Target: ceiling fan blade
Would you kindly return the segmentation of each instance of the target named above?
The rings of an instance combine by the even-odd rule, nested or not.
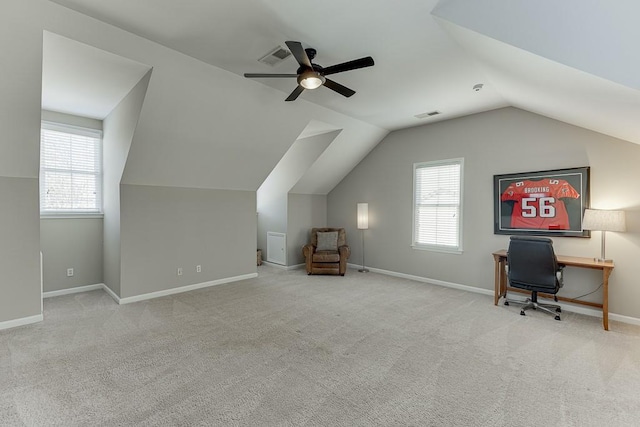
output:
[[[348,71],[361,68],[369,67],[374,65],[374,60],[371,56],[362,58],[334,65],[323,69],[322,72],[323,75],[328,75]]]
[[[329,79],[325,79],[324,86],[325,86],[330,89],[335,91],[340,94],[346,97],[349,97],[355,94],[356,92],[334,81]]]
[[[285,43],[297,61],[300,65],[305,66],[309,68],[313,68],[312,67],[311,63],[301,43],[296,41],[286,41]]]
[[[284,78],[297,77],[297,74],[274,74],[252,73],[246,73],[245,72],[244,77],[249,78]]]
[[[293,101],[297,99],[300,94],[304,91],[304,88],[302,86],[298,85],[286,99],[285,101]]]

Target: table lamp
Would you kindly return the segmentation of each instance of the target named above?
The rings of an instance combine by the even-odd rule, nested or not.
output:
[[[584,213],[582,228],[588,230],[601,231],[601,258],[593,258],[597,261],[602,262],[613,261],[605,258],[605,237],[606,231],[624,232],[626,230],[625,217],[624,211],[618,210],[604,210],[586,209]]]
[[[365,268],[364,253],[364,230],[368,229],[368,203],[357,203],[357,228],[362,230],[362,269],[357,270],[360,272],[368,272],[369,270]]]

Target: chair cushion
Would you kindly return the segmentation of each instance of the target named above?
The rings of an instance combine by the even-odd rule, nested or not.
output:
[[[340,262],[340,257],[338,251],[315,251],[312,257],[312,262]]]
[[[338,235],[338,231],[334,231],[330,232],[317,232],[317,242],[318,240],[317,249],[319,251],[336,251],[338,247],[337,245]]]

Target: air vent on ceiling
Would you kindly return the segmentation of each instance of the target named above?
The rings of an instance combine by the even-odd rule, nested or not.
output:
[[[415,116],[416,118],[421,119],[429,117],[432,117],[441,114],[439,111],[433,111],[429,112],[416,115]]]
[[[291,55],[291,53],[282,47],[278,46],[272,50],[264,56],[257,61],[268,65],[273,66],[282,61]]]

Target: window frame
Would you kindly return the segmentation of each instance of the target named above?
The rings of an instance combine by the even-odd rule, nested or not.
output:
[[[413,165],[413,178],[412,217],[412,239],[411,246],[413,249],[458,254],[463,254],[463,211],[464,189],[464,158],[453,158],[440,160],[415,163]],[[457,246],[453,246],[432,244],[417,243],[416,226],[417,204],[416,191],[417,184],[416,180],[417,176],[417,170],[432,167],[445,166],[448,165],[460,165],[459,186],[458,219],[457,223],[458,239]]]
[[[40,217],[44,219],[91,218],[104,218],[104,194],[103,189],[104,185],[103,180],[104,173],[103,154],[103,131],[98,129],[45,120],[41,120],[41,134],[39,154],[39,203]],[[98,156],[97,163],[99,166],[97,173],[87,173],[96,176],[96,188],[98,193],[96,210],[76,210],[72,209],[60,210],[43,210],[43,186],[45,181],[43,177],[45,171],[55,169],[44,167],[42,160],[42,130],[48,130],[70,134],[95,138],[98,140]],[[73,169],[61,169],[61,171],[72,173]]]

